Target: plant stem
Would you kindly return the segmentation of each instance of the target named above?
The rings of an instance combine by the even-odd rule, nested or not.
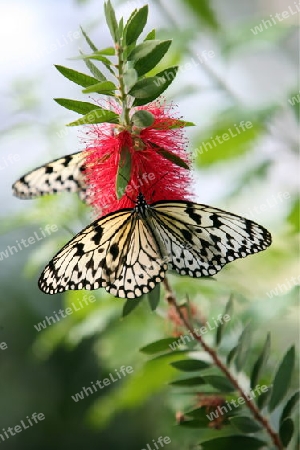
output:
[[[119,86],[120,98],[122,105],[123,123],[126,127],[130,125],[130,120],[129,116],[130,108],[128,108],[127,100],[127,96],[125,90],[124,77],[123,79],[124,70],[124,66],[123,53],[124,51],[122,46],[118,44],[117,46],[116,44],[116,52],[118,60],[117,69],[118,69],[118,73],[117,78],[119,82]]]
[[[248,398],[244,391],[225,364],[220,359],[216,351],[207,344],[203,339],[201,335],[196,334],[192,326],[187,318],[186,319],[177,303],[175,296],[169,283],[167,278],[164,279],[164,284],[166,292],[166,299],[175,309],[183,324],[197,341],[200,343],[203,348],[210,356],[215,364],[223,373],[235,388],[236,390],[244,400],[246,405],[253,415],[255,419],[259,422],[269,435],[277,449],[283,450],[284,448],[277,433],[274,431],[269,422],[261,413],[254,402]]]

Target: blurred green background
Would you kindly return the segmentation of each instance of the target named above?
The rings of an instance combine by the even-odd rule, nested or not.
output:
[[[83,63],[66,59],[78,55],[78,49],[85,49],[85,43],[79,32],[81,24],[101,49],[112,45],[103,15],[103,0],[52,2],[5,0],[0,5],[1,67],[1,136],[0,165],[1,187],[0,298],[0,343],[6,343],[7,349],[0,349],[0,429],[15,426],[35,412],[45,414],[45,420],[0,443],[7,450],[80,448],[141,450],[160,436],[170,436],[169,450],[192,449],[199,440],[199,431],[183,429],[175,425],[175,413],[187,406],[187,400],[167,385],[177,374],[165,358],[151,365],[138,349],[150,342],[171,335],[173,328],[167,317],[167,307],[163,298],[155,314],[144,301],[129,316],[122,319],[123,300],[114,298],[102,290],[92,292],[97,301],[80,308],[85,292],[70,292],[63,295],[47,296],[38,291],[37,280],[42,268],[71,236],[92,220],[92,212],[74,195],[62,195],[31,201],[21,201],[11,195],[11,184],[27,171],[54,158],[81,150],[80,131],[63,127],[75,117],[55,104],[53,97],[84,98],[78,87],[64,79],[52,65],[61,64],[85,72]],[[180,301],[188,295],[206,320],[222,312],[231,293],[235,297],[235,315],[225,345],[228,349],[245,324],[250,321],[255,332],[249,364],[254,361],[269,330],[272,338],[272,356],[265,376],[266,381],[275,370],[281,357],[292,343],[299,343],[299,256],[298,252],[299,210],[299,172],[298,149],[300,92],[298,82],[299,68],[298,13],[291,14],[285,20],[270,21],[288,7],[285,1],[183,1],[150,0],[150,15],[146,32],[157,27],[159,38],[174,38],[171,50],[161,66],[180,65],[179,74],[165,96],[176,103],[185,120],[193,121],[197,126],[187,131],[195,169],[192,189],[196,201],[241,214],[262,224],[272,232],[274,243],[268,251],[229,265],[213,281],[171,276],[171,281]],[[133,367],[134,372],[123,379],[76,402],[71,397],[98,379],[102,380],[123,365]],[[49,236],[11,255],[7,253],[8,248],[41,231],[49,223],[59,228]],[[48,316],[69,306],[76,303],[78,311],[41,331],[33,327]],[[202,145],[230,130],[234,131],[242,120],[251,122],[252,127],[207,151]],[[142,1],[115,2],[118,17],[128,17],[132,10],[143,5]],[[297,371],[292,386],[297,386]]]

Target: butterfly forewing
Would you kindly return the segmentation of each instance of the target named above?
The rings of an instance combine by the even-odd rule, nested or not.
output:
[[[183,201],[170,202],[163,201],[152,204],[153,220],[171,258],[170,267],[182,275],[188,275],[193,277],[210,276],[215,274],[226,264],[234,260],[266,249],[271,244],[271,236],[269,232],[258,224],[234,214],[204,205]]]
[[[86,193],[86,188],[83,171],[84,171],[84,152],[78,152],[52,161],[29,172],[13,184],[13,193],[18,197],[24,199],[31,199],[36,197],[65,191],[70,192],[78,192],[81,199],[85,201]]]

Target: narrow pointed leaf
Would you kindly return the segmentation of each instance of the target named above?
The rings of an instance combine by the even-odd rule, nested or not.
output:
[[[116,177],[116,195],[119,200],[124,194],[125,192],[130,179],[131,169],[131,155],[128,147],[125,146],[121,148],[121,149],[119,162],[117,176]]]
[[[110,0],[109,0],[104,4],[104,8],[106,20],[108,26],[112,37],[115,43],[117,43],[119,39],[118,30],[118,26],[115,14],[115,12],[111,4]]]
[[[108,95],[112,95],[112,91],[116,90],[118,88],[112,82],[108,81],[103,81],[105,82],[97,82],[97,83],[90,86],[82,91],[84,93],[90,93],[94,92],[101,93]]]
[[[201,406],[203,407],[200,407],[184,413],[185,416],[191,417],[194,419],[201,420],[205,420],[205,418],[208,424],[209,422],[209,420],[206,415],[207,413],[207,411],[206,406]]]
[[[95,54],[102,55],[106,55],[111,56],[115,55],[115,49],[112,47],[106,47],[108,48],[100,49],[97,50],[93,53]]]
[[[260,430],[262,427],[258,422],[251,418],[246,416],[236,416],[231,418],[230,419],[230,423],[234,425],[235,428],[243,433],[247,434],[254,433]]]
[[[227,364],[230,365],[234,360],[236,356],[238,348],[238,346],[236,346],[232,348],[228,354],[226,360]]]
[[[270,354],[270,348],[271,342],[270,337],[270,333],[268,333],[263,349],[261,353],[258,357],[254,365],[251,375],[251,388],[254,388],[259,380],[261,374],[265,366]]]
[[[196,376],[198,377],[193,377],[184,379],[176,380],[170,383],[170,385],[180,387],[189,387],[201,385],[205,384],[204,378]]]
[[[147,294],[148,296],[148,300],[152,311],[155,311],[159,303],[160,299],[160,283],[158,283],[153,290],[152,290]]]
[[[99,81],[95,78],[85,74],[72,69],[70,69],[60,65],[55,65],[56,68],[60,73],[71,81],[81,86],[86,87],[87,87],[96,83]]]
[[[299,400],[300,396],[300,391],[297,391],[288,401],[285,406],[282,412],[280,420],[280,423],[282,423],[286,418],[291,416],[295,407],[297,404]]]
[[[186,359],[188,360],[183,360],[172,362],[171,365],[175,368],[181,371],[186,372],[191,372],[205,369],[211,366],[210,364],[204,361],[191,359]]]
[[[152,143],[153,146],[155,146],[157,153],[158,153],[166,159],[167,159],[172,162],[178,166],[188,170],[190,169],[189,165],[178,156],[177,155],[166,150],[162,148],[157,146]]]
[[[208,441],[201,442],[201,450],[230,450],[234,449],[251,450],[260,450],[263,448],[267,448],[267,443],[254,437],[237,435],[237,436],[220,437],[215,439],[212,439]]]
[[[136,13],[131,16],[126,25],[124,31],[126,44],[129,45],[136,41],[142,32],[144,28],[147,21],[148,13],[148,5],[145,5],[140,9],[136,11]]]
[[[131,120],[133,124],[137,127],[142,129],[148,127],[152,125],[154,121],[154,115],[149,112],[145,110],[139,110],[132,115]]]
[[[293,345],[285,355],[282,361],[274,378],[273,384],[273,388],[271,397],[269,405],[269,410],[270,412],[274,410],[285,396],[290,386],[290,383],[294,367],[295,359],[295,349]]]
[[[235,391],[235,388],[228,379],[223,376],[215,375],[203,375],[202,377],[205,382],[209,384],[216,389],[217,389],[223,392],[231,392]]]
[[[256,403],[260,410],[261,410],[266,407],[271,397],[272,392],[272,388],[271,385],[267,391],[262,393],[257,397],[255,399]]]
[[[134,106],[141,106],[145,104],[149,103],[152,101],[164,92],[172,82],[174,79],[176,75],[178,70],[178,66],[174,66],[163,70],[155,75],[156,78],[161,81],[156,81],[156,85],[157,89],[154,94],[149,96],[149,97],[141,99],[140,98],[136,98],[134,102]],[[186,123],[190,123],[192,122],[188,122]]]
[[[151,355],[162,352],[166,352],[167,351],[169,352],[174,349],[172,349],[172,345],[178,341],[178,338],[164,338],[149,344],[145,346],[140,349],[141,352],[146,354]]]
[[[60,98],[55,98],[54,100],[60,105],[66,108],[67,109],[74,111],[80,114],[86,114],[92,111],[97,109],[97,105],[88,102],[84,102],[70,99]],[[101,109],[100,106],[99,109]]]
[[[164,81],[162,77],[162,79],[155,77],[147,77],[136,82],[134,86],[130,89],[129,94],[136,98],[147,98],[152,97],[156,98],[159,94],[158,95],[159,90],[159,86],[160,80]]]
[[[76,126],[86,124],[93,124],[106,122],[113,123],[118,123],[118,118],[119,118],[118,114],[117,114],[112,111],[104,109],[99,107],[90,112],[81,118],[75,121],[68,124],[66,125],[69,126]]]
[[[142,42],[144,43],[137,45],[128,57],[128,60],[134,61],[134,67],[137,72],[140,77],[145,74],[155,67],[162,59],[169,48],[171,44],[170,40],[165,41],[151,40]]]
[[[93,52],[96,52],[98,49],[97,48],[91,40],[87,34],[83,29],[81,26],[80,29],[81,27],[81,31],[87,43]]]
[[[279,432],[280,439],[285,449],[287,447],[291,440],[293,436],[294,430],[294,425],[293,420],[289,417],[288,417],[281,423],[280,427]]]
[[[192,122],[189,122],[181,120],[175,119],[164,119],[166,120],[161,119],[158,123],[153,126],[154,129],[161,130],[170,129],[183,128],[189,126],[194,126],[196,125]]]
[[[227,320],[222,320],[217,329],[216,336],[216,344],[217,346],[220,345],[223,335],[225,329],[228,322]],[[233,309],[233,299],[231,295],[225,307],[223,318],[228,318],[224,316],[229,316],[229,318],[231,317]]]
[[[130,314],[140,303],[143,299],[143,296],[141,296],[141,297],[133,299],[128,299],[125,303],[123,307],[122,316],[123,318]]]
[[[146,36],[144,40],[145,41],[150,40],[154,40],[156,36],[156,30],[154,29],[152,29]]]
[[[247,359],[250,349],[251,337],[251,333],[249,325],[246,325],[246,326],[240,336],[238,345],[237,346],[237,352],[235,360],[235,365],[237,370],[240,371],[242,370]]]
[[[102,81],[107,81],[106,77],[104,75],[96,66],[93,62],[88,59],[84,59],[84,62],[87,67],[95,78],[96,79],[99,81],[104,82]],[[80,54],[83,55],[83,54],[80,50]]]

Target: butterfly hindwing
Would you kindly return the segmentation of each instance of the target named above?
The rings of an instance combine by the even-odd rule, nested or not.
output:
[[[160,201],[152,205],[153,220],[170,256],[170,266],[180,274],[194,277],[211,276],[217,273],[223,266],[232,261],[258,252],[267,248],[271,242],[271,235],[267,230],[254,222],[234,214],[208,206],[185,201]]]
[[[85,200],[86,187],[83,173],[84,169],[84,152],[77,152],[52,161],[29,172],[13,184],[13,193],[18,197],[24,199],[31,199],[36,197],[65,191],[70,192],[78,192],[81,199]]]

